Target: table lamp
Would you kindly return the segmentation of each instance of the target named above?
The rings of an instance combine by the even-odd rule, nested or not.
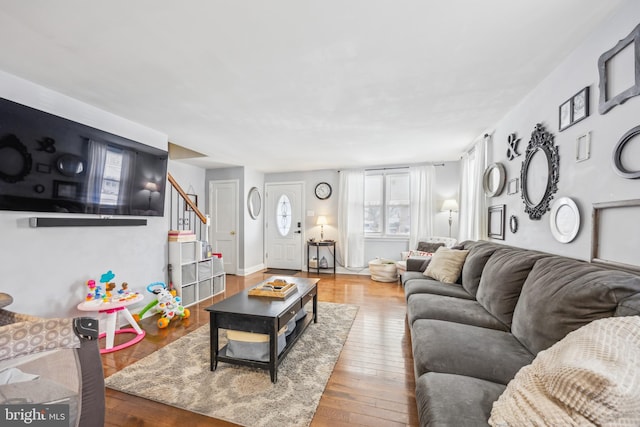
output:
[[[452,217],[452,212],[458,212],[458,205],[456,200],[454,199],[449,199],[445,200],[442,206],[441,211],[445,212],[448,211],[449,213],[449,217],[448,221],[449,225],[449,237],[451,237]]]
[[[319,216],[318,216],[317,220],[316,225],[320,225],[321,229],[321,233],[320,240],[322,241],[324,240],[323,231],[323,227],[328,224],[326,216],[321,216],[323,215]]]

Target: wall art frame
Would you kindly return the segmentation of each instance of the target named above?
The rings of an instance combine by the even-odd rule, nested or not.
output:
[[[505,229],[506,209],[506,205],[496,205],[488,207],[488,237],[493,239],[504,240],[505,238]]]
[[[513,234],[517,233],[518,229],[518,219],[515,215],[511,215],[510,218],[509,225],[511,233]]]
[[[590,158],[591,144],[591,132],[587,132],[586,134],[580,135],[576,138],[576,149],[575,158],[576,162],[582,162],[587,160]]]
[[[519,192],[520,185],[519,180],[519,178],[513,178],[507,182],[507,195],[511,195],[516,194]]]
[[[575,94],[565,102],[559,106],[559,131],[563,131],[578,122],[583,120],[589,116],[589,85]]]
[[[249,192],[247,198],[247,206],[250,217],[254,220],[257,219],[261,211],[262,202],[262,198],[258,188],[256,187],[252,187]]]
[[[79,194],[80,184],[77,182],[62,181],[54,180],[53,183],[53,197],[61,199],[76,200]]]
[[[493,163],[487,167],[483,175],[483,187],[486,197],[492,197],[499,196],[502,192],[504,188],[506,179],[506,170],[503,164],[499,163]]]
[[[186,194],[191,201],[192,201],[197,208],[198,205],[198,196],[195,194]],[[184,210],[189,212],[193,210],[187,202],[185,200],[184,205]]]
[[[629,271],[636,273],[640,272],[640,266],[609,259],[605,259],[601,253],[601,242],[604,235],[601,231],[601,217],[605,210],[613,209],[640,208],[640,199],[631,199],[633,200],[613,201],[609,202],[593,203],[592,208],[592,222],[591,245],[591,262],[597,264]]]
[[[615,147],[613,153],[612,162],[614,170],[618,175],[624,178],[629,179],[636,179],[640,178],[640,170],[635,171],[631,171],[625,168],[622,163],[622,153],[625,146],[628,142],[640,134],[640,126],[636,126],[630,130],[625,133],[618,142]]]
[[[598,109],[600,114],[605,114],[614,107],[622,104],[634,96],[640,95],[640,23],[625,38],[621,40],[611,49],[603,53],[598,60],[599,82],[599,92],[600,92]],[[634,80],[634,85],[616,94],[610,94],[608,89],[610,77],[607,67],[607,63],[631,44],[633,44]]]
[[[535,127],[525,153],[525,159],[522,164],[520,177],[521,189],[521,194],[525,207],[525,211],[531,220],[539,220],[550,208],[550,203],[558,189],[557,187],[559,179],[559,159],[558,148],[553,141],[553,135],[546,131],[543,125],[538,123]],[[532,200],[528,190],[528,178],[531,162],[534,156],[539,151],[545,156],[548,167],[548,175],[544,194],[540,201],[536,203]]]

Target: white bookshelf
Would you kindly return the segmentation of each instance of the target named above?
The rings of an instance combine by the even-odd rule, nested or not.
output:
[[[188,242],[169,242],[169,262],[172,266],[172,279],[174,287],[181,298],[183,306],[187,307],[212,296],[225,292],[226,288],[226,278],[223,265],[222,258],[213,257],[209,258],[203,257],[202,242],[198,241]]]

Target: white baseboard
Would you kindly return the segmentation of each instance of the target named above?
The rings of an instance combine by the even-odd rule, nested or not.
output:
[[[265,269],[266,268],[264,264],[260,264],[247,268],[238,270],[237,273],[238,276],[246,276],[260,271]]]

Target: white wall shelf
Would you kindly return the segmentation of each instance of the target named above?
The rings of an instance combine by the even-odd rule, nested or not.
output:
[[[226,278],[222,258],[215,257],[207,258],[202,256],[202,242],[198,241],[190,242],[169,242],[169,262],[172,266],[172,279],[174,287],[181,298],[183,306],[187,307],[205,299],[226,292]]]

